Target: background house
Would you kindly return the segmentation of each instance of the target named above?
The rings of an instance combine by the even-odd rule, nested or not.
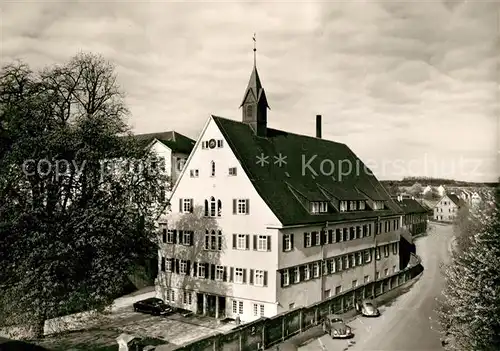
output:
[[[466,206],[466,203],[455,194],[448,194],[443,196],[440,200],[434,207],[434,220],[438,221],[451,222],[456,218],[458,211],[461,206]]]

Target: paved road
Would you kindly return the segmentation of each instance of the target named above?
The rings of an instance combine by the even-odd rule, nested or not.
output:
[[[421,257],[425,270],[423,275],[411,288],[406,294],[402,295],[388,305],[380,308],[382,316],[378,318],[358,318],[349,324],[356,335],[351,341],[343,340],[333,340],[325,335],[300,348],[301,351],[315,351],[320,350],[339,351],[343,350],[360,351],[442,351],[435,314],[436,298],[440,296],[443,285],[440,268],[441,263],[449,261],[451,246],[453,235],[451,226],[432,225],[429,235],[416,240],[417,254]]]

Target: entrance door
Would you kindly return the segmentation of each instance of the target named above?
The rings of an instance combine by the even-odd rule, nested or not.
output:
[[[225,318],[226,314],[226,297],[222,296],[221,296],[216,297],[219,299],[219,318]]]
[[[202,315],[203,313],[203,298],[204,298],[202,293],[197,293],[197,306],[196,313]]]

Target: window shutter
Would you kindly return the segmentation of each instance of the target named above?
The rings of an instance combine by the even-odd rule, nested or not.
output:
[[[290,234],[291,248],[293,251],[294,247],[294,234]]]
[[[193,213],[194,205],[194,199],[190,199],[190,213]]]
[[[190,275],[191,269],[191,264],[190,260],[187,260],[186,275]]]
[[[311,238],[312,246],[316,246],[317,245],[316,240],[316,232],[311,232]]]
[[[249,214],[249,199],[246,199],[246,214]]]
[[[225,265],[223,268],[223,281],[226,282],[228,277],[227,276],[227,268]]]
[[[253,250],[257,250],[257,235],[253,235]]]
[[[234,268],[232,267],[230,267],[230,269],[229,282],[233,282],[234,272]]]
[[[271,236],[267,236],[267,251],[271,251]]]
[[[237,214],[237,200],[235,199],[233,199],[233,214]]]
[[[178,243],[182,245],[184,244],[184,237],[183,232],[184,234],[183,230],[179,230],[178,233]]]
[[[280,282],[281,287],[284,287],[284,283],[285,281],[284,276],[284,272],[282,271],[280,272],[281,280],[281,284]]]
[[[342,241],[341,240],[341,229],[336,229],[336,234],[335,232],[336,237],[335,241],[338,242]]]
[[[182,207],[183,203],[183,199],[181,197],[179,200],[179,212],[182,213],[183,211],[183,205]]]
[[[177,242],[177,230],[173,230],[172,233],[173,239],[173,243],[176,244]]]
[[[237,247],[237,235],[235,234],[233,234],[232,239],[233,237],[232,242],[233,240],[232,245],[233,249],[236,249]]]
[[[252,269],[250,269],[249,278],[249,284],[252,285],[254,284],[254,270]]]
[[[299,274],[300,280],[301,282],[305,280],[305,266],[300,266],[299,269]]]
[[[210,265],[207,263],[203,264],[205,265],[205,278],[207,278],[207,280],[210,276]]]
[[[161,259],[161,271],[165,272],[163,271],[165,271],[165,259],[163,256]]]
[[[178,275],[180,271],[180,269],[179,260],[177,259],[175,259],[175,271]]]
[[[245,285],[246,281],[246,277],[247,269],[243,269],[243,274],[242,279],[244,280],[242,280]]]
[[[329,244],[334,243],[334,232],[331,228],[329,231],[328,229],[328,242],[331,243]]]
[[[304,247],[308,247],[307,244],[307,234],[309,233],[305,232],[303,234]]]
[[[268,285],[268,272],[266,271],[264,271],[263,281],[263,285],[266,286]]]
[[[286,251],[286,239],[285,241],[286,235],[283,235],[282,238],[282,251]]]
[[[322,242],[321,245],[327,244],[328,242],[327,232],[324,230],[322,230],[321,233],[321,238]]]
[[[213,280],[215,280],[216,274],[216,268],[215,264],[211,264],[210,267],[210,278]]]
[[[190,234],[190,245],[193,246],[194,246],[194,231],[191,231]]]
[[[246,249],[249,250],[250,240],[250,235],[247,234],[246,237]]]
[[[198,272],[197,273],[198,268],[198,264],[199,263],[195,262],[193,264],[193,277],[196,277]]]

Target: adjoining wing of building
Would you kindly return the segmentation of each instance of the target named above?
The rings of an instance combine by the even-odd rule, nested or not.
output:
[[[246,322],[265,316],[269,317],[299,306],[311,304],[401,269],[399,259],[399,244],[401,233],[406,230],[402,222],[403,211],[348,146],[321,138],[321,118],[317,117],[316,138],[269,128],[267,124],[268,101],[255,65],[241,104],[242,121],[213,116],[209,117],[174,188],[169,209],[160,220],[159,275],[156,284],[157,296],[180,307],[220,318],[239,318]]]

